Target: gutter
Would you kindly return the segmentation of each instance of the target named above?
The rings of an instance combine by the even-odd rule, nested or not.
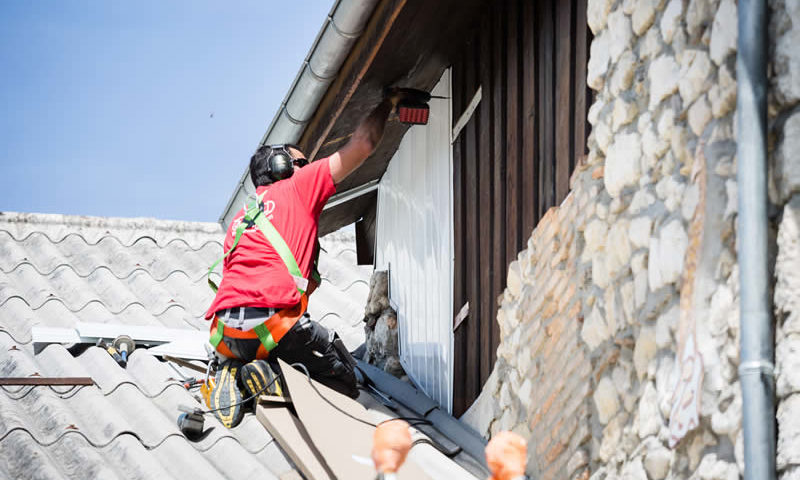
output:
[[[766,102],[767,80],[767,6],[765,0],[739,0],[738,5],[738,38],[736,68],[737,74],[737,128],[738,234],[737,239],[740,270],[740,316],[741,358],[739,373],[742,391],[745,479],[776,479],[776,454],[774,344],[768,251],[766,135],[767,109]]]
[[[298,141],[317,108],[322,98],[337,75],[342,64],[364,28],[379,0],[336,0],[302,65],[279,109],[261,140],[259,146],[272,143],[294,143]],[[237,197],[244,191],[249,180],[249,169],[247,167],[227,203],[219,219],[219,223],[225,228],[225,220],[232,208]]]

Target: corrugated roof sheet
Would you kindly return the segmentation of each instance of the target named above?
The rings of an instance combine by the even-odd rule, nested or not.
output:
[[[127,369],[120,368],[104,350],[93,346],[75,357],[61,345],[51,345],[35,356],[31,341],[31,326],[69,327],[80,321],[204,329],[209,327],[201,317],[213,296],[205,281],[206,268],[221,254],[222,231],[217,223],[172,222],[149,219],[122,219],[11,213],[0,213],[0,376],[92,376],[97,385],[89,387],[3,387],[0,396],[0,478],[239,478],[251,474],[269,478],[296,478],[296,472],[255,416],[248,413],[241,425],[232,430],[225,429],[211,416],[206,416],[207,436],[197,443],[186,440],[177,428],[178,405],[197,405],[197,400],[178,383],[181,371],[140,349],[132,353]],[[321,255],[322,288],[311,297],[310,313],[328,327],[336,329],[352,349],[364,340],[361,320],[368,290],[369,270],[355,266],[351,234],[337,234],[321,241],[328,252]]]
[[[330,234],[320,239],[322,250],[318,266],[322,281],[320,288],[310,297],[308,310],[312,318],[326,327],[337,331],[348,348],[352,351],[365,341],[365,336],[363,318],[369,290],[369,281],[373,266],[357,266],[354,229],[350,227]]]

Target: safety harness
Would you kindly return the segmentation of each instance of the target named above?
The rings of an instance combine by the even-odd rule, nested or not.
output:
[[[306,291],[309,281],[303,277],[296,260],[288,245],[274,226],[264,214],[263,192],[246,203],[243,218],[236,230],[234,241],[230,249],[209,268],[208,275],[208,283],[211,289],[216,293],[218,289],[217,285],[211,278],[211,273],[217,265],[230,255],[237,246],[245,230],[255,225],[272,245],[283,261],[294,281],[296,287],[301,296],[301,301],[293,307],[280,310],[264,322],[247,331],[225,326],[224,322],[215,315],[211,325],[211,335],[209,342],[220,353],[231,358],[235,358],[229,347],[222,341],[223,337],[242,339],[251,339],[258,338],[261,344],[258,350],[257,358],[266,358],[267,354],[278,345],[279,341],[298,319],[305,313],[308,301]],[[315,267],[313,274],[315,281],[319,282],[319,277]]]

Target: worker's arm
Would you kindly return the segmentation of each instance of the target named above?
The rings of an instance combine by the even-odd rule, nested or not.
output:
[[[377,146],[383,134],[385,124],[388,117],[398,100],[397,94],[384,99],[358,126],[347,144],[330,157],[329,163],[332,179],[335,184],[339,183],[355,170],[370,156]]]

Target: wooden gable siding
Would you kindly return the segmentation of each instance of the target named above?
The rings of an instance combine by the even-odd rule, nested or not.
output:
[[[461,414],[474,400],[493,369],[500,333],[496,317],[498,306],[497,299],[505,287],[508,266],[524,248],[533,229],[548,208],[558,205],[569,193],[569,176],[586,153],[587,121],[590,93],[585,83],[590,33],[586,25],[586,0],[503,0],[494,2],[484,11],[464,45],[460,58],[453,66],[453,122],[454,126],[480,86],[482,90],[481,102],[453,145],[454,177],[454,311],[459,312],[468,301],[470,314],[456,328],[454,338],[454,414]]]

